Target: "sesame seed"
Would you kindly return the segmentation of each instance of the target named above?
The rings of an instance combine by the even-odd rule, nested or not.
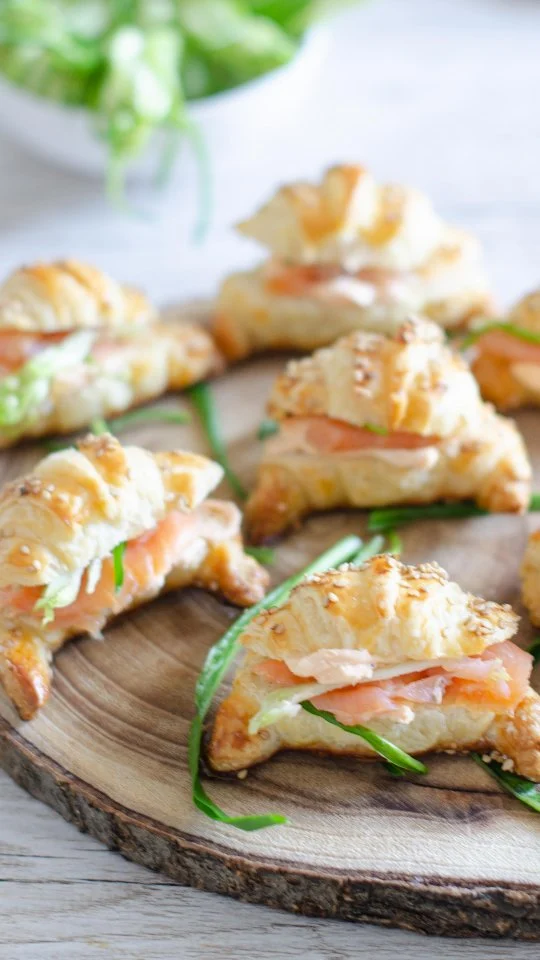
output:
[[[273,632],[279,635],[283,634],[285,631],[285,626],[281,623],[277,623],[272,626],[272,632]]]
[[[27,545],[22,545],[20,548],[20,553],[24,555],[29,555],[30,553],[30,547]]]
[[[329,603],[334,603],[338,602],[338,596],[334,593],[332,592],[328,594],[328,598],[327,598]]]

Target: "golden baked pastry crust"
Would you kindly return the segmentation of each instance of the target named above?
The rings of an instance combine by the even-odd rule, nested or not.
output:
[[[257,269],[231,275],[223,282],[215,308],[214,334],[228,359],[239,359],[252,353],[273,349],[314,350],[357,328],[392,334],[411,312],[421,312],[445,327],[464,327],[473,316],[492,314],[493,304],[481,265],[479,244],[468,234],[444,223],[421,192],[404,186],[378,184],[362,166],[343,165],[328,169],[319,184],[298,183],[282,187],[254,216],[239,225],[240,232],[262,243],[269,251],[272,259]],[[294,278],[302,268],[308,268],[307,284],[275,285],[276,274],[286,276],[291,267]]]
[[[242,644],[259,657],[282,660],[284,656],[301,657],[322,649],[365,649],[383,664],[392,664],[404,660],[427,660],[478,655],[490,645],[510,639],[516,632],[519,619],[510,606],[484,600],[463,591],[437,563],[430,563],[414,566],[404,564],[392,556],[383,554],[358,567],[348,567],[314,575],[295,588],[286,603],[277,608],[262,612],[252,620],[242,635]]]
[[[483,397],[502,411],[510,411],[526,406],[540,406],[540,363],[517,362],[502,355],[482,350],[481,339],[476,348],[471,367],[480,387]],[[520,300],[508,315],[507,322],[536,334],[540,335],[540,291],[535,291]]]
[[[32,417],[15,428],[0,430],[0,448],[11,446],[23,438],[70,433],[84,428],[95,419],[107,419],[158,397],[171,390],[181,390],[222,371],[224,364],[211,336],[205,329],[194,324],[175,322],[157,322],[117,340],[98,336],[93,349],[97,351],[99,359],[92,363],[82,363],[75,368],[56,375],[51,382],[48,394],[42,403],[33,410]]]
[[[281,749],[300,749],[372,759],[376,756],[365,741],[304,711],[283,718],[255,734],[249,734],[248,724],[274,686],[254,669],[263,659],[302,656],[319,649],[367,649],[385,662],[473,655],[483,652],[486,646],[506,640],[516,632],[518,619],[511,609],[464,593],[435,563],[410,568],[387,556],[379,556],[359,568],[334,571],[304,581],[281,608],[258,616],[241,638],[248,652],[234,679],[232,690],[217,710],[209,746],[209,762],[218,771],[240,770],[265,760]],[[512,760],[517,772],[532,779],[540,779],[540,698],[531,688],[515,710],[500,714],[485,707],[436,704],[413,704],[413,718],[405,724],[388,715],[375,716],[368,727],[414,756],[431,750],[458,752],[496,750]],[[330,592],[336,599],[328,604]]]
[[[73,259],[49,263],[37,263],[14,271],[0,287],[0,330],[45,334],[88,328],[133,328],[153,322],[157,316],[156,310],[142,293],[129,287],[124,287],[98,269]]]
[[[531,620],[536,626],[540,626],[540,530],[536,530],[530,535],[521,566],[522,590],[522,599],[529,612]]]
[[[304,360],[291,362],[274,384],[268,411],[286,430],[289,417],[326,416],[354,426],[366,426],[385,431],[404,431],[434,439],[433,444],[413,450],[396,450],[378,447],[321,454],[315,449],[283,445],[284,431],[266,441],[256,485],[245,510],[250,538],[257,543],[277,536],[311,512],[346,507],[366,508],[404,503],[427,503],[442,499],[475,499],[479,505],[493,512],[525,512],[530,498],[531,470],[522,438],[513,422],[497,415],[490,406],[481,401],[475,381],[463,361],[440,342],[431,324],[407,323],[392,339],[373,334],[354,334]]]
[[[152,453],[137,447],[124,447],[110,434],[99,436],[90,435],[71,448],[49,455],[37,464],[32,473],[5,486],[0,493],[0,586],[13,585],[37,586],[48,583],[60,574],[84,568],[94,559],[108,555],[116,544],[133,539],[156,526],[171,510],[191,510],[201,503],[221,479],[223,469],[205,457],[186,452]]]
[[[204,499],[222,477],[222,469],[207,458],[179,451],[153,454],[138,447],[122,447],[115,438],[108,435],[86,438],[77,447],[48,456],[30,475],[6,486],[0,496],[0,587],[8,591],[0,615],[0,681],[24,719],[29,719],[46,700],[52,683],[52,654],[70,638],[86,629],[78,621],[42,624],[35,613],[18,612],[9,606],[10,588],[48,585],[61,575],[87,569],[91,562],[101,558],[104,564],[99,576],[109,582],[112,576],[111,552],[117,544],[132,541],[154,529],[172,511],[189,514],[193,532],[187,545],[180,540],[178,550],[163,573],[155,574],[148,583],[114,595],[93,618],[93,630],[100,632],[113,617],[170,590],[190,585],[201,586],[240,606],[248,606],[262,599],[269,579],[265,569],[244,553],[241,532],[241,515],[235,505]]]

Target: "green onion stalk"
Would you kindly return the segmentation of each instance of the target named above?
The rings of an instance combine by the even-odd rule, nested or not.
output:
[[[192,780],[192,799],[196,807],[211,818],[246,831],[287,823],[286,817],[277,813],[243,816],[232,816],[221,810],[207,794],[200,779],[200,756],[204,721],[217,690],[240,648],[239,638],[252,619],[263,610],[283,604],[287,599],[292,589],[305,578],[317,572],[323,572],[346,563],[360,564],[381,550],[384,545],[383,537],[375,537],[365,545],[358,537],[351,535],[341,540],[297,574],[290,577],[279,586],[270,591],[262,601],[244,612],[209,651],[197,682],[195,693],[195,716],[190,729],[188,753],[189,768]],[[400,769],[416,773],[425,773],[425,766],[367,728],[358,726],[344,729],[368,741],[373,750]],[[309,712],[314,713],[331,723],[341,726],[332,715],[316,709],[311,703],[304,701],[301,706]]]

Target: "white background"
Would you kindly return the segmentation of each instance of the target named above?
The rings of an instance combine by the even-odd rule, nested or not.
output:
[[[283,125],[262,144],[249,135],[214,158],[215,203],[213,227],[203,247],[188,242],[195,209],[191,171],[185,167],[167,193],[157,198],[139,189],[133,202],[155,211],[152,219],[131,218],[110,211],[99,184],[45,165],[6,143],[0,142],[0,274],[24,262],[70,255],[94,262],[123,280],[138,283],[162,304],[212,292],[226,270],[258,259],[256,247],[235,237],[230,224],[248,213],[280,180],[317,175],[328,162],[361,160],[381,178],[408,182],[429,191],[440,211],[456,222],[477,231],[485,245],[487,264],[502,306],[540,281],[540,2],[536,0],[374,0],[341,16],[332,27],[330,52],[302,110],[292,117],[283,102]],[[472,941],[437,942],[406,933],[298,918],[177,887],[107,851],[21,792],[0,773],[0,958],[7,960],[85,960],[91,958],[212,960],[216,958],[341,960],[352,956],[430,960],[439,956],[457,960],[534,960],[539,946]]]

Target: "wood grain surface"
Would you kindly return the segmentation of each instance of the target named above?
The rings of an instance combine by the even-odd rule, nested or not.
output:
[[[315,915],[372,921],[440,934],[540,937],[540,823],[533,813],[499,792],[491,779],[466,758],[432,758],[428,778],[396,784],[379,764],[284,754],[249,774],[246,780],[213,779],[209,790],[227,810],[245,813],[272,809],[287,813],[292,825],[248,835],[206,819],[191,806],[186,749],[194,680],[206,650],[235,615],[233,611],[201,591],[185,591],[162,599],[119,621],[107,631],[105,643],[84,639],[69,644],[57,658],[53,698],[34,722],[21,723],[5,699],[0,704],[3,721],[2,758],[5,768],[24,787],[110,847],[178,881],[241,898]],[[503,516],[456,522],[419,524],[404,531],[406,560],[436,559],[470,591],[518,605],[518,566],[533,517],[518,518]],[[283,360],[254,361],[229,373],[214,385],[234,464],[249,485],[260,449],[255,435],[270,384]],[[298,568],[347,531],[363,531],[365,516],[351,512],[316,517],[279,547],[273,575],[277,581]],[[122,438],[158,449],[182,445],[204,451],[204,439],[195,421],[188,427],[150,425],[125,434]],[[30,445],[1,459],[2,480],[26,470],[44,451]],[[540,465],[537,414],[528,411],[519,418],[530,449]],[[525,616],[519,638],[526,643],[532,635]]]

